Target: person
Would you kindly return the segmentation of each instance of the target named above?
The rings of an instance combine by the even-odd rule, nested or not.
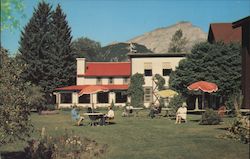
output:
[[[100,125],[105,125],[107,119],[114,119],[114,115],[115,116],[113,109],[112,111],[112,107],[108,107],[108,113],[103,116],[100,121]]]
[[[219,118],[223,118],[225,114],[226,110],[226,106],[223,104],[221,104],[220,108],[218,110],[218,115],[221,117]]]
[[[84,119],[84,117],[81,117],[78,112],[75,105],[74,105],[72,110],[71,111],[71,115],[73,120],[76,121],[77,121],[77,125],[80,126],[81,121],[85,120]]]
[[[187,116],[187,107],[186,103],[183,103],[181,107],[179,107],[176,113],[176,120],[175,124],[178,124],[176,123],[180,124],[182,119],[186,121],[184,122],[188,121],[186,120]]]
[[[160,108],[159,104],[154,105],[153,102],[151,108],[149,115],[152,119],[156,116],[154,115],[157,114],[161,113],[161,106]]]

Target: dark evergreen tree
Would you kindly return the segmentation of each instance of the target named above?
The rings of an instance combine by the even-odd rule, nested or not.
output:
[[[47,87],[47,81],[50,80],[48,74],[51,68],[48,64],[49,64],[50,58],[49,56],[51,51],[51,31],[50,33],[51,25],[51,6],[44,2],[39,2],[37,9],[35,9],[32,17],[28,23],[25,27],[22,33],[20,42],[20,46],[19,50],[21,54],[20,56],[27,68],[22,74],[22,78],[26,81],[31,81],[33,84],[41,86],[44,91],[48,97],[49,90]]]
[[[71,32],[66,20],[66,15],[62,11],[59,4],[54,12],[51,11],[51,6],[44,2],[40,2],[37,9],[35,9],[32,17],[22,33],[19,50],[21,54],[20,56],[27,68],[22,75],[25,81],[30,81],[34,84],[40,86],[43,90],[45,94],[48,103],[52,102],[51,94],[56,87],[59,87],[74,84],[75,82],[76,60],[71,48]]]
[[[48,86],[50,86],[49,90],[52,91],[54,88],[68,85],[72,85],[75,84],[76,72],[76,54],[73,53],[71,46],[71,41],[72,39],[71,34],[71,30],[66,20],[66,16],[63,12],[59,4],[56,9],[52,14],[52,21],[51,25],[52,27],[51,31],[52,35],[52,41],[53,46],[50,54],[51,66],[50,73],[48,74],[54,78],[50,81],[48,81]]]
[[[27,69],[23,74],[24,79],[38,85],[42,76],[43,71],[42,62],[46,57],[45,56],[48,51],[49,41],[48,42],[49,37],[48,33],[51,13],[51,7],[47,4],[43,2],[38,4],[38,8],[34,10],[34,11],[33,15],[28,24],[27,24],[22,32],[20,43],[20,47],[19,50],[21,54],[21,58],[26,65]]]

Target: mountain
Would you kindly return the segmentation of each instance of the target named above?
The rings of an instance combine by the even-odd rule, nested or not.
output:
[[[189,52],[190,52],[193,45],[200,42],[205,41],[206,41],[207,37],[207,34],[198,27],[193,25],[189,22],[180,22],[178,23],[168,27],[159,28],[136,37],[127,41],[130,42],[137,43],[145,46],[149,49],[156,53],[167,53],[168,51],[169,46],[172,37],[177,30],[181,29],[183,33],[183,36],[187,38],[188,42],[186,46],[188,51]]]
[[[102,57],[101,61],[128,61],[128,58],[127,53],[131,52],[130,51],[130,44],[128,43],[114,43],[101,48]],[[138,54],[139,53],[151,53],[152,51],[148,49],[143,45],[138,44],[134,43],[133,43]]]

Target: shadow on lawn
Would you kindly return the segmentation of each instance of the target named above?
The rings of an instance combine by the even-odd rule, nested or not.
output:
[[[188,121],[195,122],[200,122],[200,119],[193,119],[191,120]]]
[[[1,153],[1,157],[0,158],[3,159],[25,159],[25,152],[21,151],[17,151],[19,152],[3,152]]]
[[[218,128],[216,129],[227,131],[231,128],[229,127],[220,127],[222,128]]]

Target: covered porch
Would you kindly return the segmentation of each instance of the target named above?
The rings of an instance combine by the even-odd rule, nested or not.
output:
[[[115,106],[125,106],[126,102],[129,102],[129,97],[128,99],[127,93],[128,85],[99,85],[105,87],[109,90],[106,92],[100,92],[92,94],[84,94],[80,96],[79,97],[79,92],[85,88],[92,85],[73,85],[75,86],[70,86],[58,88],[54,91],[54,95],[56,96],[56,105],[58,109],[63,108],[68,108],[75,104],[80,107],[91,107],[93,102],[94,107],[105,107],[110,106],[111,103],[114,102]],[[94,86],[99,86],[97,85],[96,85]]]

